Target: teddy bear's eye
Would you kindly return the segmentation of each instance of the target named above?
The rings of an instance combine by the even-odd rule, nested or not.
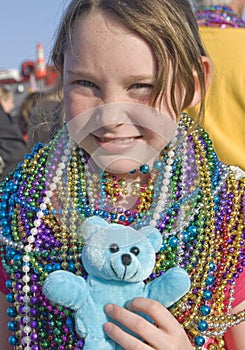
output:
[[[136,256],[138,255],[140,251],[138,247],[135,246],[131,248],[130,251],[130,252]]]
[[[114,243],[110,245],[110,251],[111,253],[115,253],[119,251],[119,248],[117,244],[115,243]]]

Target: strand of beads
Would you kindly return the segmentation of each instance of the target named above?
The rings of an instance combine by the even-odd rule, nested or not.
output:
[[[244,265],[244,252],[245,254],[244,240],[245,236],[244,232],[244,213],[241,209],[242,198],[244,194],[244,180],[240,184],[234,179],[234,175],[230,173],[227,179],[227,189],[224,196],[226,209],[222,225],[217,236],[217,241],[216,243],[219,247],[217,254],[219,261],[217,265],[217,279],[215,284],[213,287],[213,293],[216,293],[216,298],[218,302],[216,303],[215,312],[210,317],[210,327],[206,334],[211,337],[218,338],[218,345],[220,348],[224,346],[223,335],[226,332],[227,328],[244,321],[244,312],[235,317],[230,313],[234,299],[233,296],[236,285],[236,280],[243,270],[241,266],[242,260]],[[225,302],[225,294],[228,301],[228,303]],[[223,315],[218,318],[217,315]],[[212,343],[215,344],[215,338]]]
[[[185,246],[183,241],[184,239],[183,231],[190,223],[194,217],[192,218],[195,212],[193,209],[193,214],[187,217],[187,209],[185,204],[181,205],[180,204],[179,212],[174,224],[175,229],[174,227],[171,231],[171,236],[176,238],[176,253],[176,266],[183,266],[184,250]],[[188,195],[189,187],[191,184],[190,180],[187,181],[189,174],[189,161],[191,153],[190,151],[190,147],[188,147],[187,139],[186,136],[183,140],[182,144],[183,150],[182,148],[181,165],[182,173],[180,177],[179,190],[179,197],[183,199]],[[194,210],[195,206],[192,200],[190,205]],[[194,171],[191,173],[196,175]]]
[[[29,277],[30,268],[29,264],[31,259],[30,260],[30,255],[32,251],[34,242],[35,242],[39,227],[41,226],[43,217],[44,217],[46,209],[50,202],[53,194],[53,191],[57,189],[57,184],[59,183],[65,167],[64,161],[60,161],[55,172],[57,176],[54,176],[53,181],[49,186],[43,199],[42,203],[40,204],[38,212],[36,214],[36,218],[33,223],[33,227],[30,231],[30,235],[27,239],[27,243],[24,248],[25,253],[23,256],[23,268],[24,275],[22,279],[24,283],[22,290],[24,295],[23,300],[24,305],[23,310],[25,312],[25,316],[23,318],[23,322],[24,326],[23,330],[26,335],[22,338],[22,343],[24,346],[24,350],[32,350],[31,344],[34,339],[30,335],[32,331],[31,324],[31,319],[30,308],[29,304],[30,300],[29,294],[30,290],[29,281],[30,283],[30,275]],[[72,150],[74,146],[73,142],[68,142],[68,146],[65,152],[65,160],[68,160]]]
[[[12,257],[10,261],[7,251],[6,252],[5,257],[10,263],[13,258],[15,262],[14,266],[11,262],[7,270],[11,276],[11,280],[8,281],[9,288],[13,288],[13,293],[15,293],[14,300],[15,307],[7,309],[13,311],[8,316],[14,316],[15,320],[9,323],[10,328],[9,329],[16,332],[17,337],[13,335],[9,338],[9,343],[15,346],[23,331],[22,344],[24,349],[29,349],[29,344],[32,339],[36,339],[37,335],[35,331],[35,323],[31,323],[30,317],[29,313],[32,311],[29,305],[30,299],[29,294],[35,293],[35,287],[29,287],[30,277],[28,273],[30,270],[30,261],[28,256],[32,242],[32,238],[25,236],[25,227],[29,219],[25,218],[23,222],[24,217],[19,205],[16,206],[12,208],[12,220],[10,220],[12,231],[12,239],[21,242],[26,240],[26,246],[24,252],[23,262],[21,265],[21,255],[23,251],[24,244],[22,243],[19,247],[21,250],[14,250],[10,253]],[[34,163],[37,168],[42,169],[46,151],[44,148],[39,154],[34,157]],[[33,206],[34,198],[33,198],[23,191],[23,187],[20,182],[20,187],[21,191],[19,196],[17,196],[18,200],[23,201],[27,200]],[[28,175],[27,171],[24,170],[29,168],[32,157],[26,156],[23,166],[23,173],[24,183],[26,183],[26,179]],[[12,188],[16,190],[17,185],[20,181],[18,170],[17,170],[13,179],[11,179],[9,183]],[[34,181],[33,166],[30,170],[31,177],[31,181]],[[20,321],[21,327],[21,333],[17,331],[17,325]],[[12,198],[11,191],[9,194],[9,199],[10,203],[14,203]],[[18,317],[17,310],[18,310],[21,317]],[[32,196],[34,196],[35,192],[32,192]]]
[[[152,216],[152,219],[150,221],[150,225],[156,227],[160,218],[160,213],[165,206],[169,198],[169,188],[170,180],[172,172],[172,168],[173,160],[175,153],[172,149],[168,152],[167,163],[166,161],[165,171],[162,182],[162,185],[158,200]]]
[[[177,265],[187,268],[184,262],[184,257],[189,257],[190,253],[187,249],[186,243],[188,243],[184,230],[189,227],[194,220],[202,204],[199,200],[198,181],[198,175],[195,160],[195,153],[192,141],[188,139],[185,142],[186,136],[186,126],[180,124],[176,138],[170,145],[170,149],[174,148],[175,154],[170,178],[168,199],[165,203],[165,207],[161,207],[162,205],[157,198],[156,204],[152,203],[153,218],[154,216],[155,208],[159,208],[159,218],[157,226],[162,233],[163,237],[163,245],[157,261],[156,271],[166,270],[170,267]],[[168,154],[163,159],[168,166]],[[184,138],[182,144],[176,141],[180,138]],[[165,191],[161,188],[160,193]],[[151,224],[156,224],[153,220]]]
[[[140,181],[134,181],[129,184],[126,178],[119,179],[114,175],[112,176],[106,172],[93,166],[92,160],[89,160],[88,165],[85,169],[86,174],[85,178],[92,180],[87,184],[88,192],[88,202],[92,204],[90,206],[92,209],[90,214],[99,215],[111,222],[116,222],[125,225],[129,225],[131,224],[149,210],[152,202],[154,183],[156,172],[152,171],[148,176],[147,183],[141,185]],[[121,200],[126,201],[130,198],[130,203],[128,203],[133,209],[122,210],[124,209],[117,204]],[[145,165],[140,167],[139,171],[145,174],[149,173],[149,166]],[[129,193],[131,197],[126,197]],[[138,170],[134,170],[133,174]]]
[[[204,206],[200,208],[197,216],[198,220],[196,227],[198,227],[198,235],[196,235],[196,247],[203,245],[203,249],[199,251],[193,250],[194,255],[192,258],[192,263],[195,268],[195,273],[192,277],[192,287],[190,292],[183,298],[182,302],[178,303],[177,309],[181,309],[180,313],[176,312],[176,316],[179,317],[179,321],[184,322],[185,328],[189,328],[196,318],[198,313],[198,304],[199,306],[203,296],[203,290],[205,286],[205,281],[207,277],[209,269],[209,248],[212,253],[212,246],[213,224],[214,214],[212,210],[211,181],[211,176],[208,165],[203,159],[205,159],[206,153],[198,132],[197,131],[192,133],[192,137],[196,150],[196,162],[198,169],[198,178],[202,196],[202,199]],[[188,317],[186,321],[180,316],[183,309],[186,309],[187,301],[192,298],[195,306],[189,309]],[[183,116],[183,122],[186,122],[188,129],[191,125],[191,121],[187,117]],[[209,225],[204,225],[204,219],[206,215],[209,219]],[[201,342],[204,339],[195,337],[195,341]],[[198,323],[203,326],[204,321]],[[204,246],[202,242],[206,242]]]
[[[218,236],[216,229],[213,235],[210,229],[207,233],[205,225],[203,228],[205,236],[199,235],[200,240],[200,236],[203,248],[207,247],[207,251],[213,252],[211,257],[202,253],[203,259],[200,260],[205,268],[205,258],[208,263],[203,273],[206,279],[205,281],[201,281],[201,288],[197,288],[194,277],[192,284],[191,295],[184,297],[178,306],[180,313],[175,316],[184,324],[186,329],[194,336],[196,348],[201,349],[205,341],[204,336],[212,336],[218,340],[220,350],[224,345],[222,336],[231,322],[234,326],[234,319],[224,321],[225,308],[221,302],[224,298],[224,292],[226,288],[228,275],[224,277],[224,272],[228,269],[234,272],[238,268],[229,266],[231,262],[236,264],[237,258],[232,258],[231,261],[226,261],[225,256],[224,248],[230,239],[230,245],[232,241],[225,233],[222,227],[220,229],[224,236]],[[231,229],[232,235],[237,240],[236,246],[228,248],[238,252],[242,237],[242,227],[244,228],[241,217],[240,220],[234,219]],[[223,179],[226,175],[221,166],[219,171],[220,181],[214,176],[210,176],[213,189],[214,183],[219,189],[223,189],[224,193],[238,193],[235,187],[229,191],[224,185]],[[225,205],[218,200],[220,191],[215,190],[216,198],[213,199],[214,203],[213,207],[217,212],[215,216],[215,222],[219,222],[219,215],[218,211],[219,205]],[[196,146],[201,150],[200,146],[204,146],[209,154],[212,150],[210,146],[205,147],[209,143],[205,142],[207,135],[204,132],[198,142],[195,140]],[[241,198],[235,201],[232,196],[233,203],[229,204],[227,213],[231,213],[236,208],[241,208]],[[216,161],[208,156],[209,162],[209,169],[212,169],[213,174],[218,172],[213,167]],[[233,288],[230,288],[230,296],[231,294],[230,306],[232,300]],[[202,211],[199,214],[199,231],[201,221]],[[210,222],[210,216],[203,212],[203,217],[207,216]],[[199,305],[198,310],[191,305]],[[239,318],[240,322],[243,318],[243,313]],[[183,318],[182,314],[186,314],[186,319]],[[219,275],[221,284],[218,284]],[[240,190],[243,194],[244,188]],[[238,233],[237,227],[240,228]],[[210,307],[214,304],[214,308]],[[236,222],[241,222],[237,225]],[[200,268],[198,263],[198,270]],[[243,216],[240,211],[240,215]]]
[[[94,192],[93,186],[94,178],[91,173],[90,170],[91,162],[88,161],[84,155],[82,150],[80,149],[79,153],[83,164],[84,168],[85,179],[87,187],[87,195],[89,199],[89,202],[91,210],[92,212],[95,208],[95,204],[96,198],[98,194]]]
[[[227,176],[226,167],[218,163],[208,139],[201,128],[196,134],[188,136],[188,141],[185,147],[174,147],[174,153],[170,174],[169,192],[165,192],[166,208],[159,208],[160,217],[157,223],[163,233],[166,250],[161,253],[163,257],[173,254],[171,260],[175,265],[177,260],[191,274],[192,286],[190,293],[174,306],[172,312],[193,336],[199,350],[205,336],[217,338],[219,342],[218,347],[222,349],[222,335],[227,326],[244,321],[244,312],[234,316],[230,314],[237,277],[245,263],[244,238],[244,205],[239,204],[244,200],[244,182],[237,184],[231,174],[227,180],[228,188],[224,182]],[[39,350],[38,343],[43,349],[56,348],[62,350],[82,346],[82,340],[77,342],[71,313],[61,308],[51,306],[36,289],[49,272],[60,268],[65,259],[70,262],[70,257],[75,261],[79,256],[79,252],[73,250],[75,229],[72,230],[73,235],[69,237],[69,225],[79,222],[77,212],[83,218],[92,214],[101,199],[96,197],[99,184],[87,186],[87,179],[93,180],[93,173],[89,167],[90,172],[87,177],[83,175],[87,157],[78,157],[76,152],[64,151],[67,142],[64,138],[57,150],[49,160],[46,169],[44,166],[49,150],[44,150],[31,160],[26,160],[18,193],[14,190],[19,180],[16,178],[6,192],[1,194],[1,200],[6,197],[14,216],[9,229],[8,216],[4,217],[4,238],[7,243],[14,237],[15,241],[4,255],[6,260],[3,264],[8,267],[16,283],[11,282],[11,288],[15,289],[14,302],[18,315],[14,316],[20,325],[20,331],[16,331],[17,337],[22,337],[22,343],[16,350],[32,346],[32,350]],[[147,224],[152,219],[153,211],[157,206],[169,155],[165,155],[154,164],[156,176],[154,180],[154,190],[151,207],[146,213],[137,213],[138,217],[142,214],[142,219],[133,221],[135,225]],[[98,210],[98,215],[110,215],[110,221],[116,220],[120,213],[113,217],[108,209],[110,202],[107,195],[101,191],[101,195],[105,197],[105,210]],[[182,115],[178,140],[191,125],[191,120]],[[25,244],[26,250],[24,254],[26,261],[20,259],[14,250],[21,250]],[[195,277],[199,265],[203,265],[204,280]],[[174,249],[174,240],[179,234],[183,234],[181,242]],[[225,292],[230,295],[228,305],[224,305],[223,296]],[[47,204],[39,200],[40,194],[45,194]],[[212,232],[212,216],[214,212],[216,225]],[[167,264],[159,267],[160,273],[168,268]],[[67,256],[63,257],[65,250],[59,248],[68,246]],[[64,230],[59,229],[58,220],[62,221]],[[58,208],[65,202],[65,213]],[[20,271],[21,267],[29,266],[29,271]],[[184,256],[178,257],[181,247],[184,251]],[[95,198],[89,207],[90,196]],[[181,174],[185,175],[185,180],[181,182]],[[69,196],[65,198],[67,184]],[[208,162],[203,164],[203,160],[208,156]],[[188,159],[180,155],[190,154]],[[72,179],[71,172],[78,174]],[[74,200],[76,205],[67,206]],[[58,144],[53,143],[53,152]],[[210,249],[213,253],[211,258],[208,253]],[[226,312],[230,317],[222,317]],[[180,230],[183,223],[185,231]],[[25,166],[27,170],[31,166],[31,171],[25,171]],[[207,215],[209,222],[204,222]],[[10,310],[12,315],[16,310]],[[197,303],[198,308],[192,307]],[[66,171],[61,163],[65,164]],[[200,205],[203,199],[204,206]]]
[[[237,28],[241,27],[245,27],[245,22],[240,16],[236,15],[234,11],[231,8],[223,6],[202,6],[196,13],[196,17],[199,25],[202,26],[211,26],[224,28],[229,27],[233,27]]]

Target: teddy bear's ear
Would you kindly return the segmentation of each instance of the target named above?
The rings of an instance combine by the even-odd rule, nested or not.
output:
[[[93,234],[101,229],[106,227],[109,225],[105,220],[98,216],[94,216],[87,218],[83,223],[81,229],[81,234],[82,238],[84,241],[88,239]]]
[[[162,237],[160,232],[155,228],[151,226],[145,226],[140,229],[139,232],[143,233],[148,239],[151,243],[156,253],[161,248],[162,242]]]

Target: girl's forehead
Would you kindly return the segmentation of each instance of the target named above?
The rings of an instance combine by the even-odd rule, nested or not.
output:
[[[74,26],[70,45],[65,52],[65,59],[72,60],[73,64],[78,63],[87,64],[91,65],[94,62],[98,61],[96,64],[100,65],[101,61],[105,60],[110,62],[116,60],[121,61],[122,57],[128,61],[131,62],[129,68],[136,62],[143,64],[146,59],[148,60],[147,64],[153,65],[155,60],[155,56],[151,47],[141,36],[131,31],[123,25],[113,16],[107,13],[101,12],[97,12],[94,14],[80,17]]]
[[[97,10],[94,12],[84,13],[80,14],[78,18],[73,24],[73,35],[85,28],[89,27],[90,31],[97,33],[97,35],[100,35],[101,31],[111,33],[116,34],[114,35],[124,33],[125,35],[129,35],[143,38],[136,30],[132,30],[124,23],[123,23],[119,16],[109,11],[101,10]]]

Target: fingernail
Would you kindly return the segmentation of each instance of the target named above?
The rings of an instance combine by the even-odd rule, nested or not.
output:
[[[106,305],[105,306],[105,311],[108,315],[109,314],[113,311],[113,307],[114,308],[112,304],[108,304]]]
[[[130,301],[126,303],[125,307],[126,309],[130,309],[131,303]]]
[[[105,323],[103,326],[104,330],[106,333],[110,333],[112,329],[112,324],[109,322]]]
[[[128,302],[127,302],[125,306],[126,308],[127,309],[133,311],[132,304],[132,302],[130,301]]]

